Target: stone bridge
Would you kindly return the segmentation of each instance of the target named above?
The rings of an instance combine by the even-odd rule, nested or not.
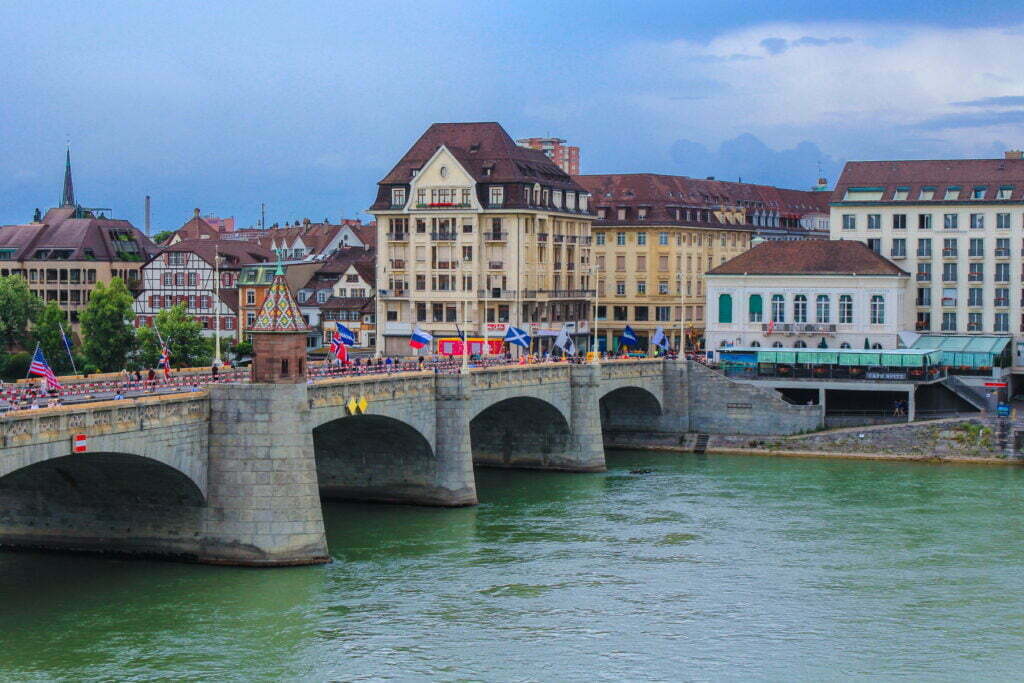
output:
[[[0,545],[171,556],[202,562],[253,565],[304,564],[328,560],[320,497],[447,506],[475,505],[474,465],[593,472],[605,469],[602,432],[623,430],[682,435],[694,428],[694,415],[726,414],[737,390],[765,403],[753,416],[761,428],[784,420],[788,409],[792,432],[820,424],[820,416],[807,408],[787,405],[772,390],[715,385],[719,377],[693,382],[690,374],[706,371],[684,361],[640,360],[585,365],[549,364],[487,368],[456,376],[421,372],[328,379],[311,384],[222,384],[203,392],[18,412],[0,419]],[[87,452],[73,453],[75,435],[87,436]],[[743,428],[745,416],[728,414],[722,423]]]

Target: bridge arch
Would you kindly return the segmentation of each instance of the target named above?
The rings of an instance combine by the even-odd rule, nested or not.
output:
[[[497,401],[478,411],[470,422],[470,434],[474,463],[484,466],[559,469],[560,464],[566,461],[574,444],[569,423],[563,411],[549,401],[532,396],[516,396]]]
[[[197,531],[201,526],[205,497],[204,492],[192,476],[178,468],[153,458],[126,452],[106,451],[46,458],[5,472],[0,478],[0,545],[179,556],[194,558],[198,556],[200,542]]]
[[[429,482],[436,481],[439,465],[432,440],[406,421],[382,414],[348,415],[325,421],[313,429],[313,441],[320,495],[325,498],[386,502],[431,504],[432,500]]]
[[[600,399],[600,412],[603,431],[637,431],[650,430],[658,417],[664,414],[664,408],[661,401],[653,392],[646,388],[634,385],[623,385],[607,389]]]

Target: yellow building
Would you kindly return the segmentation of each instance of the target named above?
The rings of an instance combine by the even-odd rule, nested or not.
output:
[[[432,125],[379,184],[378,198],[370,210],[377,220],[379,252],[377,268],[377,352],[389,354],[409,353],[409,337],[417,325],[437,337],[467,333],[502,338],[510,324],[524,329],[535,339],[535,348],[546,351],[564,325],[584,345],[588,334],[593,290],[590,279],[591,215],[586,191],[541,152],[517,146],[498,123],[449,123]]]
[[[576,175],[575,180],[590,192],[596,217],[593,227],[594,244],[593,251],[598,296],[597,313],[599,349],[615,349],[627,324],[636,332],[640,348],[646,349],[657,327],[663,327],[673,348],[679,348],[681,334],[688,336],[688,349],[700,342],[704,332],[707,306],[704,273],[749,249],[756,231],[798,223],[803,215],[821,211],[821,200],[813,193],[757,185],[651,174]]]

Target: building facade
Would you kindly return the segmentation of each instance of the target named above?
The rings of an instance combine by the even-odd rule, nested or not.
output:
[[[600,348],[612,350],[628,324],[636,333],[644,349],[656,328],[663,327],[673,347],[679,349],[683,335],[688,349],[700,344],[706,321],[706,297],[704,273],[750,248],[756,235],[763,229],[796,230],[806,215],[822,213],[821,204],[825,198],[815,193],[760,186],[655,174],[580,175],[575,179],[592,194],[592,205],[596,213],[593,254],[599,298],[597,323]]]
[[[905,299],[905,314],[911,328],[920,333],[1020,335],[1024,328],[1024,290],[1022,286],[1022,250],[1024,246],[1024,161],[1020,152],[1008,152],[1005,159],[861,162],[848,162],[833,193],[831,213],[831,237],[836,240],[857,240],[899,264],[914,278],[912,294]],[[1015,365],[1021,365],[1019,348]]]
[[[455,336],[465,329],[470,334],[503,336],[509,324],[524,328],[538,340],[536,348],[547,349],[563,325],[586,342],[593,292],[589,271],[592,219],[586,190],[540,152],[516,145],[498,123],[433,124],[380,183],[377,198],[371,209],[377,220],[380,253],[377,264],[377,351],[389,354],[408,353],[408,339],[417,325],[437,336]]]
[[[713,269],[706,274],[709,309],[706,331],[707,351],[730,347],[896,349],[899,345],[899,333],[905,329],[904,307],[910,275],[859,242],[814,240],[765,242]]]
[[[565,145],[566,140],[558,138],[544,138],[534,137],[519,139],[515,142],[522,146],[541,151],[553,162],[569,175],[580,175],[580,147]]]

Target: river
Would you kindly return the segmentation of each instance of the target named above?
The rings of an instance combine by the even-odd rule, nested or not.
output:
[[[1013,468],[725,456],[612,453],[608,473],[581,475],[512,471],[478,470],[479,507],[444,509],[330,503],[324,508],[333,563],[315,567],[255,570],[56,554],[0,553],[0,675],[7,679],[48,678],[391,679],[583,680],[921,678],[950,680],[1018,678],[1024,669],[1024,471]]]

